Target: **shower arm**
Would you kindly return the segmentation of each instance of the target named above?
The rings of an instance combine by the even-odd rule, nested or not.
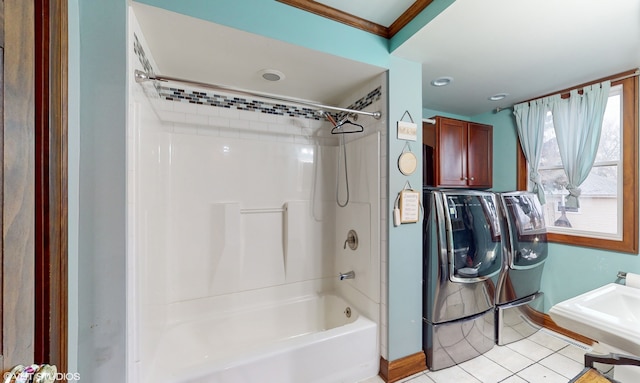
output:
[[[291,98],[253,91],[245,90],[237,88],[188,80],[174,77],[157,75],[135,69],[134,75],[136,83],[142,83],[148,81],[173,82],[177,82],[203,88],[229,92],[243,95],[259,97],[272,100],[297,104],[307,106],[322,111],[328,110],[348,113],[349,114],[357,114],[369,116],[377,119],[381,119],[381,111],[371,112],[325,105],[309,101]]]

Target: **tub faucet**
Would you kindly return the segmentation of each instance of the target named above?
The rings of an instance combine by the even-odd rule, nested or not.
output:
[[[340,273],[339,275],[339,279],[341,280],[350,279],[354,279],[355,277],[355,273],[354,271],[350,271],[345,273]]]

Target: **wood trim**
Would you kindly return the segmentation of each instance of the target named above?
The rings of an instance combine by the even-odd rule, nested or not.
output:
[[[388,31],[386,27],[356,16],[312,0],[277,0],[277,1],[329,19],[378,35],[383,37],[388,38]]]
[[[323,4],[313,0],[276,0],[280,2],[297,8],[365,31],[388,39],[392,37],[412,20],[434,0],[417,0],[401,15],[388,27],[381,25],[337,9]]]
[[[568,382],[571,383],[611,383],[611,380],[603,376],[598,370],[591,368],[584,368],[580,374]]]
[[[517,185],[516,186],[517,190],[527,190],[528,179],[527,162],[526,158],[522,149],[521,143],[519,137],[517,139],[516,157],[517,155],[517,172],[516,181]]]
[[[0,163],[4,164],[4,128],[5,124],[4,103],[4,65],[4,28],[5,24],[4,19],[5,6],[4,1],[0,3],[0,91]],[[0,369],[4,371],[4,345],[3,341],[4,325],[4,315],[0,313]],[[4,212],[4,188],[0,186],[0,233],[4,233],[4,226],[3,222]],[[0,261],[0,265],[3,263],[4,235],[0,235]],[[0,272],[0,296],[3,296],[4,289],[3,272]],[[4,185],[4,166],[0,166],[0,185]],[[4,304],[0,304],[0,308],[4,309]]]
[[[554,233],[548,233],[547,237],[550,242],[614,251],[637,254],[639,250],[638,235],[639,226],[638,178],[637,171],[639,163],[638,154],[638,95],[638,76],[628,78],[613,82],[612,85],[624,84],[623,98],[624,102],[623,129],[622,135],[623,145],[623,195],[626,202],[631,205],[623,210],[623,237],[622,241]],[[519,190],[526,190],[528,170],[522,149],[518,141],[517,185]],[[581,88],[588,85],[632,74],[636,70],[631,70],[591,82],[559,92],[563,94],[572,89]]]
[[[49,318],[49,284],[45,282],[46,277],[50,275],[49,254],[47,247],[47,236],[42,234],[48,229],[48,222],[46,217],[49,206],[47,198],[49,191],[48,175],[49,149],[48,145],[49,137],[49,43],[49,9],[47,0],[35,0],[35,97],[35,125],[36,129],[35,142],[35,188],[36,192],[35,209],[35,255],[35,312],[37,317],[35,321],[35,353],[34,358],[37,363],[50,363],[43,357],[49,353],[48,342],[44,341],[48,338]]]
[[[629,76],[634,74],[638,69],[633,69],[613,75],[604,77],[599,79],[587,82],[574,86],[561,90],[542,95],[522,102],[522,103],[531,101],[547,97],[553,95],[560,94],[562,98],[566,98],[570,96],[570,91],[578,89],[579,90],[587,86],[599,83],[608,80],[612,80],[617,78]],[[614,82],[619,84],[622,80]],[[636,78],[639,76],[635,76]]]
[[[44,363],[55,364],[60,372],[67,372],[67,322],[68,318],[67,223],[67,58],[68,47],[67,32],[67,0],[36,0],[37,9],[41,10],[36,16],[36,41],[39,53],[36,57],[36,82],[38,91],[36,95],[36,109],[38,117],[36,121],[36,247],[36,318],[35,341],[36,346],[35,359],[36,363]]]
[[[0,4],[0,48],[4,48],[4,2],[3,2],[1,3]]]
[[[3,278],[2,282],[3,298],[2,306],[3,326],[2,339],[3,371],[19,364],[29,363],[33,360],[34,350],[33,334],[34,328],[34,234],[34,144],[34,95],[35,91],[34,72],[34,0],[4,0],[4,26],[5,30],[4,59],[4,98],[3,157],[2,202],[3,208],[2,221],[2,269]]]
[[[379,374],[385,382],[390,383],[395,382],[404,378],[426,370],[426,357],[423,351],[390,362],[382,357],[380,359],[380,370]]]
[[[392,37],[396,34],[417,16],[421,12],[429,5],[434,1],[432,0],[419,0],[414,2],[411,6],[388,27],[388,38]]]
[[[574,332],[559,326],[554,322],[548,314],[542,314],[542,326],[552,331],[563,335],[567,337],[590,346],[598,342],[594,340]]]

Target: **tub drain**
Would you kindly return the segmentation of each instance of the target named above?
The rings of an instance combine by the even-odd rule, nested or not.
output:
[[[350,307],[346,307],[345,311],[344,312],[347,318],[350,318],[351,316],[351,309]]]

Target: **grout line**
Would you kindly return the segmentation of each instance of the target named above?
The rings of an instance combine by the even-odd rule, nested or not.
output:
[[[500,347],[505,347],[512,353],[516,355],[521,355],[532,362],[515,372],[511,372],[511,374],[500,381],[503,382],[516,377],[527,383],[536,383],[534,382],[530,382],[519,374],[535,365],[538,365],[547,369],[558,375],[566,378],[566,375],[562,372],[539,363],[542,361],[550,357],[555,354],[559,354],[568,360],[579,363],[573,359],[560,353],[560,351],[570,346],[575,346],[586,352],[591,351],[592,347],[589,346],[557,333],[544,329],[542,329],[545,333],[558,339],[566,343],[566,345],[557,350],[554,350],[539,343],[532,341],[537,347],[541,347],[552,351],[552,353],[538,360],[531,360],[527,355],[523,354],[507,345]],[[433,381],[428,372],[423,372],[410,377],[412,379],[402,382],[411,383],[415,379],[422,375],[428,378],[429,381]],[[475,380],[481,380],[471,372],[466,370],[458,365],[459,368],[467,374],[472,376]],[[490,360],[495,363],[499,363],[492,359],[487,357]]]

